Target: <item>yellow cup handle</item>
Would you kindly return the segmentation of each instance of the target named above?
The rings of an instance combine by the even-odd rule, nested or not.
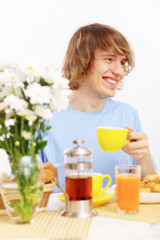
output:
[[[124,145],[123,146],[127,144],[130,140],[126,139]],[[127,134],[132,131],[130,129],[129,131],[128,129]]]
[[[107,177],[109,179],[108,183],[103,189],[100,193],[104,193],[106,190],[107,189],[108,189],[112,182],[112,179],[110,175],[104,174],[102,176],[103,179]]]
[[[127,144],[130,140],[127,140],[127,138],[123,146]]]

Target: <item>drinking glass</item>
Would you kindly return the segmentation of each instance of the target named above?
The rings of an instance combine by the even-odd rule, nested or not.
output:
[[[139,204],[139,199],[140,183],[141,171],[141,167],[138,165],[119,165],[115,166],[116,189],[117,193],[117,211],[120,213],[129,213],[133,214],[137,212],[138,212]]]

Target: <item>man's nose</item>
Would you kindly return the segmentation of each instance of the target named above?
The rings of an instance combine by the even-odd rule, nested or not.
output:
[[[114,62],[112,70],[114,74],[120,77],[120,78],[124,76],[124,66],[119,62]]]

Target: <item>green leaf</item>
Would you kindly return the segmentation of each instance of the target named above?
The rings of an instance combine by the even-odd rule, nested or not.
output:
[[[47,141],[43,141],[43,142],[37,144],[36,148],[41,149],[42,149],[47,145]]]
[[[40,127],[41,131],[44,132],[45,130],[45,126],[44,122],[41,122]]]
[[[51,126],[49,126],[45,129],[48,130],[49,130],[53,127]]]

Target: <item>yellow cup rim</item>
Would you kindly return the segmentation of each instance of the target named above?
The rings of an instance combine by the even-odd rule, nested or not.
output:
[[[114,130],[124,130],[128,131],[128,129],[115,127],[111,127],[101,126],[96,127],[99,129],[103,129]]]

